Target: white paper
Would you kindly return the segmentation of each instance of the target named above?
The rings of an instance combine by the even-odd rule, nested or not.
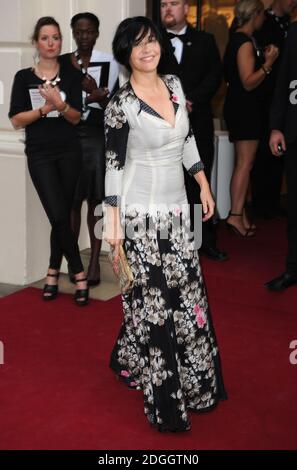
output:
[[[99,87],[101,75],[102,66],[95,66],[93,67],[88,67],[88,74],[92,77],[93,77],[96,82],[97,86],[98,87]],[[101,109],[100,105],[97,103],[88,104],[88,107],[92,107],[97,109]],[[89,111],[87,111],[84,115],[84,119],[86,119],[89,113]],[[83,92],[83,98],[84,100],[87,96],[87,93]]]
[[[35,110],[35,109],[39,109],[44,106],[45,102],[45,100],[41,95],[38,88],[31,88],[33,89],[29,89],[30,96],[32,109]],[[46,117],[51,118],[56,118],[60,116],[59,112],[55,110],[50,112],[46,115]]]
[[[89,67],[88,70],[88,74],[93,77],[96,82],[97,86],[98,87],[99,87],[101,75],[102,66],[95,66],[93,67]]]

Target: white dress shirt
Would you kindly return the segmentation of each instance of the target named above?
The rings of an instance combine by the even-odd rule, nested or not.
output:
[[[174,54],[176,58],[178,63],[180,64],[182,57],[183,49],[184,45],[183,41],[176,37],[171,39],[172,46],[174,47]],[[185,34],[187,29],[187,24],[183,29],[178,32],[168,29],[167,28],[167,32],[179,35],[184,34]]]

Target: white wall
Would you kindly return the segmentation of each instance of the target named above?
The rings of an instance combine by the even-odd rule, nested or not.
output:
[[[7,115],[11,85],[14,74],[18,69],[31,66],[33,62],[34,49],[29,41],[35,24],[39,17],[46,15],[54,16],[60,24],[63,35],[63,53],[74,49],[70,26],[70,20],[73,15],[81,11],[90,11],[98,15],[101,21],[100,30],[100,36],[97,43],[97,47],[104,51],[111,52],[111,41],[117,25],[125,17],[145,14],[145,0],[21,0],[0,0],[0,61],[1,65],[0,80],[3,84],[4,92],[4,103],[0,103],[0,129],[11,129]]]
[[[28,67],[33,64],[34,50],[29,39],[38,18],[45,15],[54,16],[60,24],[63,34],[63,52],[73,50],[71,32],[69,24],[72,16],[81,11],[90,11],[98,15],[101,21],[100,34],[97,47],[110,53],[112,38],[117,24],[126,17],[145,14],[145,0],[0,0],[0,61],[1,65],[0,74],[0,282],[24,285],[39,279],[43,277],[47,266],[49,253],[49,225],[28,174],[22,143],[23,134],[12,130],[10,122],[7,116],[11,86],[14,74],[21,68]],[[85,227],[83,227],[80,245],[82,249],[89,245]]]

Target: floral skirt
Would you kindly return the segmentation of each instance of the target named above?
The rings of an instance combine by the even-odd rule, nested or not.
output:
[[[122,295],[124,315],[123,323],[111,356],[110,366],[128,385],[142,390],[144,399],[144,411],[150,423],[156,426],[161,431],[184,431],[191,428],[187,410],[206,411],[215,407],[220,399],[227,399],[221,372],[220,360],[199,262],[198,253],[193,247],[188,231],[190,225],[188,216],[181,214],[177,217],[171,213],[156,217],[145,216],[145,228],[139,224],[139,214],[126,215],[126,226],[135,236],[126,237],[124,246],[129,263],[132,269],[135,281],[132,292]],[[181,223],[177,224],[177,218]]]

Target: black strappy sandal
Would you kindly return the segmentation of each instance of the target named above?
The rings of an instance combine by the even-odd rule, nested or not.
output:
[[[245,233],[242,233],[237,227],[232,224],[231,224],[228,222],[226,222],[226,226],[231,230],[237,235],[243,238],[249,238],[253,236],[254,236],[254,229],[251,228],[253,227],[249,227],[248,229],[246,229]],[[237,214],[238,213],[233,213],[230,211],[228,215],[228,217],[233,216],[242,217],[243,215],[243,213]]]
[[[248,228],[247,226],[247,229],[252,229],[250,230],[254,231],[258,228],[257,227],[254,223],[253,220],[250,220],[250,224]],[[243,210],[243,216],[245,213],[246,217],[247,217],[246,213],[247,215],[247,212],[245,208]]]
[[[43,300],[48,301],[55,300],[58,294],[58,283],[56,284],[50,285],[52,284],[45,284],[43,290]],[[59,277],[59,273],[53,274],[48,273],[47,276],[48,277],[53,277],[58,279]]]
[[[89,289],[88,287],[84,289],[78,289],[75,291],[74,300],[77,306],[84,306],[88,305],[89,301]],[[75,279],[75,283],[77,284],[81,282],[87,282],[87,278],[83,278],[81,279]]]

